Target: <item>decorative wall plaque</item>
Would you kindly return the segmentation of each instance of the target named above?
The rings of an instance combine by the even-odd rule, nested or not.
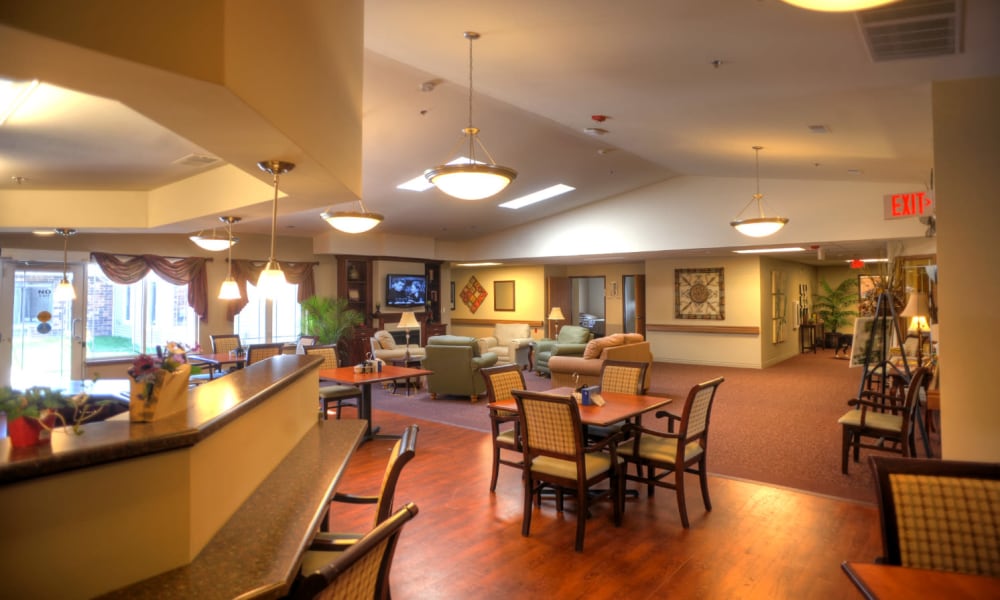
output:
[[[472,313],[475,313],[487,296],[487,292],[478,281],[475,276],[470,276],[470,279],[462,290],[460,295],[463,303],[467,306]]]
[[[683,319],[724,320],[724,268],[705,268],[703,269],[675,269],[675,318]]]

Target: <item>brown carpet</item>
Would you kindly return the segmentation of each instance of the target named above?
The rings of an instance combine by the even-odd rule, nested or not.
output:
[[[851,463],[849,476],[840,473],[841,428],[836,421],[848,408],[845,402],[856,395],[861,375],[861,368],[849,368],[846,361],[833,358],[832,350],[797,356],[765,370],[662,363],[654,363],[650,393],[674,398],[671,410],[677,413],[692,384],[722,375],[726,380],[719,389],[711,417],[708,465],[712,474],[760,482],[870,503],[875,501],[873,484],[866,457],[877,452],[862,450],[860,463]],[[406,397],[401,389],[396,393],[377,388],[373,397],[373,408],[486,432],[489,428],[484,400],[473,404],[466,398],[442,397],[432,401],[425,388]],[[526,372],[527,388],[542,391],[552,386],[549,379]],[[939,457],[938,438],[931,435],[932,451]],[[918,436],[918,453],[924,457],[923,445]],[[654,426],[655,419],[647,418],[643,423]]]

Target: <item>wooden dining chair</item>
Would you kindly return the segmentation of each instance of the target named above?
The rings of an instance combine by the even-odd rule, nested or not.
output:
[[[706,511],[711,511],[706,464],[710,415],[715,395],[724,378],[721,377],[692,386],[686,399],[681,417],[665,411],[658,411],[654,416],[669,419],[666,433],[635,424],[629,424],[625,427],[631,438],[618,445],[618,452],[625,462],[625,479],[647,485],[647,496],[652,497],[657,486],[675,490],[682,526],[689,529],[684,487],[685,472],[699,475],[703,501]],[[636,475],[630,475],[627,468],[634,463]],[[673,474],[673,481],[667,480]]]
[[[490,491],[495,492],[500,464],[517,468],[519,471],[523,468],[519,418],[516,412],[490,408],[489,413],[493,454]],[[521,368],[515,362],[479,369],[486,383],[488,403],[492,403],[514,399],[512,391],[516,389],[522,390],[527,388]],[[516,458],[505,458],[505,453],[516,453]]]
[[[323,419],[327,419],[331,405],[335,408],[337,420],[341,419],[342,409],[346,407],[353,407],[357,412],[363,394],[362,389],[356,386],[341,384],[333,384],[329,385],[321,385],[319,389],[319,404]],[[333,369],[339,366],[336,345],[315,345],[303,347],[306,355],[316,355],[324,358],[319,369]]]
[[[321,598],[325,600],[363,600],[389,598],[389,580],[391,567],[398,541],[404,525],[418,514],[418,507],[411,501],[363,536],[355,543],[341,552],[334,553],[314,551],[312,546],[306,551],[300,569],[300,573],[286,598],[293,600]]]
[[[860,448],[897,453],[903,456],[916,456],[914,424],[919,403],[919,394],[928,382],[928,369],[920,366],[912,375],[901,405],[896,394],[885,394],[870,390],[861,391],[858,398],[847,401],[851,409],[837,420],[842,426],[842,473],[848,474],[849,454],[853,451],[854,462],[860,461]]]
[[[597,500],[609,498],[612,502],[615,527],[621,526],[624,501],[624,482],[621,476],[621,462],[616,453],[616,445],[620,440],[620,434],[616,434],[596,444],[585,447],[578,404],[571,396],[559,396],[522,390],[513,390],[520,417],[523,455],[524,504],[522,524],[522,536],[529,537],[533,499],[537,496],[540,505],[542,488],[553,487],[556,491],[557,511],[563,512],[563,494],[568,493],[575,496],[577,507],[576,552],[583,552],[586,521],[589,516],[589,507]],[[609,489],[594,490],[595,483],[609,482]]]
[[[613,392],[631,394],[643,394],[645,390],[645,380],[648,363],[643,362],[606,359],[602,365],[599,383],[602,392]],[[585,427],[587,439],[592,440],[598,440],[609,436],[622,430],[626,422],[622,421],[608,426],[599,426],[589,425]],[[636,418],[634,422],[641,424],[641,416]]]
[[[879,456],[870,456],[869,461],[876,485],[884,554],[876,562],[892,565],[1000,577],[1000,464],[990,463]]]
[[[250,365],[268,358],[281,355],[284,345],[283,343],[261,343],[259,344],[250,344],[247,348],[246,365]]]
[[[219,334],[210,336],[213,352],[214,353],[222,354],[231,352],[242,346],[239,334]]]

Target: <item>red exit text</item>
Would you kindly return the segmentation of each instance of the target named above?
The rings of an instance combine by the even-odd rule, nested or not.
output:
[[[884,196],[884,215],[885,219],[890,219],[919,216],[935,213],[934,199],[932,195],[924,192],[915,192],[911,193],[890,194]]]

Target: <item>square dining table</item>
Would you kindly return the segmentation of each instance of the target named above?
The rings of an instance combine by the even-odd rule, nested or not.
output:
[[[363,392],[358,409],[360,418],[367,421],[367,425],[364,440],[379,439],[399,439],[398,435],[379,434],[379,427],[372,427],[371,418],[371,386],[375,383],[432,375],[433,371],[417,368],[395,366],[386,364],[382,368],[381,372],[361,373],[356,373],[353,366],[347,366],[330,369],[319,369],[319,376],[320,380],[327,380],[342,384],[359,386]]]
[[[660,396],[643,395],[601,391],[600,395],[605,401],[604,406],[578,404],[582,424],[606,427],[628,419],[639,417],[644,413],[660,408],[672,402],[671,398]],[[517,403],[512,399],[488,404],[489,407],[517,413]],[[570,395],[574,389],[569,387],[561,387],[548,390],[542,393],[564,396]]]

